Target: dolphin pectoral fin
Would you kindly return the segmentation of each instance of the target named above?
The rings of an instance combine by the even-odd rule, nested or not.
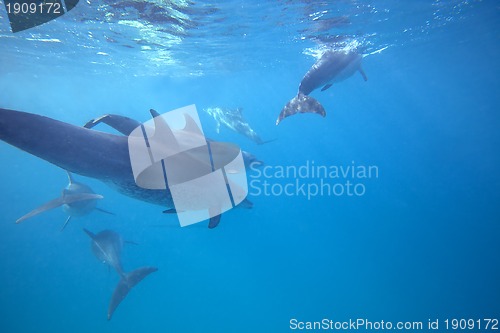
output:
[[[220,209],[214,209],[213,207],[209,209],[210,215],[212,216],[209,220],[208,228],[211,229],[212,229],[218,226],[220,222],[221,218]]]
[[[114,312],[118,306],[125,298],[131,289],[151,273],[156,272],[158,269],[155,267],[142,267],[124,275],[119,282],[115,289],[109,304],[107,316],[107,319],[110,320]]]
[[[331,84],[327,84],[320,90],[323,91],[324,91],[328,89],[333,85]]]
[[[83,227],[83,231],[92,239],[93,239],[97,236],[95,234],[88,230],[84,228]]]
[[[174,208],[170,209],[168,209],[163,211],[163,213],[168,214],[176,214],[177,212],[178,211]]]
[[[141,125],[141,123],[133,119],[123,116],[112,114],[107,114],[97,118],[93,119],[86,123],[83,127],[90,129],[100,123],[103,123],[111,127],[126,136],[131,135],[132,131]]]
[[[93,128],[95,126],[100,123],[107,117],[109,117],[109,115],[107,113],[106,115],[100,116],[100,117],[89,120],[83,127],[89,129]]]
[[[362,68],[360,67],[359,66],[359,71],[363,78],[365,82],[366,81],[368,80],[368,79],[366,74]]]
[[[315,99],[309,96],[299,93],[298,95],[288,102],[282,110],[276,121],[277,126],[281,121],[287,117],[291,116],[298,113],[315,113],[320,115],[325,118],[326,112],[322,105]]]
[[[68,194],[65,192],[63,192],[62,200],[64,204],[71,204],[75,202],[81,201],[92,200],[97,200],[105,198],[102,195],[93,193],[84,193]]]
[[[237,207],[246,208],[244,209],[249,209],[253,208],[253,203],[249,200],[246,198],[238,204]]]
[[[220,222],[221,218],[221,208],[217,206],[211,206],[208,211],[209,211],[209,215],[211,216],[209,220],[208,228],[211,229],[212,229],[218,226]],[[226,186],[228,187],[229,190],[229,186],[226,182]]]
[[[271,140],[267,140],[259,142],[257,143],[260,145],[261,145],[273,142],[277,140],[278,139],[269,139]]]
[[[95,207],[97,208],[93,208],[103,213],[111,215],[117,215],[112,212],[105,210],[101,208]]]
[[[250,133],[243,133],[243,134],[254,142],[259,145],[273,141],[274,140],[269,140],[265,141],[258,135],[257,134],[255,131],[251,129]]]
[[[71,215],[70,217],[69,215],[65,222],[62,226],[60,230],[62,232],[65,228],[71,219]]]
[[[63,199],[63,197],[60,197],[50,201],[26,214],[20,218],[16,221],[17,224],[22,222],[27,219],[32,217],[49,210],[53,209],[62,205],[65,203]]]

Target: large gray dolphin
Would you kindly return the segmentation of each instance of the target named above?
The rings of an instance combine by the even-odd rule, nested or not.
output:
[[[217,123],[216,131],[219,133],[221,124],[230,129],[245,136],[253,141],[258,144],[263,144],[267,142],[262,140],[255,130],[251,128],[250,124],[247,122],[243,116],[243,109],[241,108],[232,109],[232,108],[211,107],[203,110],[212,117]]]
[[[80,127],[40,115],[0,108],[0,139],[18,148],[58,166],[67,171],[88,177],[100,180],[125,195],[140,200],[170,208],[175,208],[170,189],[160,190],[145,189],[137,186],[133,174],[130,160],[127,135],[141,123],[129,118],[116,115],[107,115],[90,122],[84,127]],[[120,135],[102,132],[87,127],[92,127],[101,122],[106,123],[125,135]],[[215,227],[220,220],[220,216],[212,218],[208,227]],[[156,111],[150,110],[155,120],[159,118]],[[219,147],[224,147],[222,143]]]
[[[86,229],[83,229],[92,240],[91,246],[94,254],[99,260],[114,268],[120,277],[120,281],[116,287],[110,301],[107,315],[107,319],[110,320],[114,312],[118,306],[125,298],[131,289],[149,274],[158,270],[156,267],[143,267],[128,273],[124,272],[121,261],[121,252],[123,247],[124,241],[121,235],[111,230],[105,230],[95,234]]]
[[[17,220],[16,223],[21,223],[27,219],[57,207],[62,206],[64,211],[68,213],[68,216],[65,222],[61,228],[61,232],[73,217],[83,216],[86,215],[95,209],[105,213],[114,215],[114,214],[100,208],[96,207],[97,201],[98,200],[103,198],[103,196],[95,193],[93,191],[90,187],[82,183],[74,181],[72,175],[68,171],[69,184],[63,190],[61,196],[48,202],[26,214]]]
[[[321,87],[323,91],[331,87],[333,83],[341,81],[353,75],[356,71],[360,72],[364,80],[367,81],[367,77],[361,66],[362,55],[354,51],[345,52],[341,51],[327,50],[320,58],[309,70],[303,78],[300,84],[297,96],[290,100],[281,111],[276,121],[276,126],[286,117],[299,113],[315,113],[325,117],[326,112],[323,106],[315,99],[307,95],[313,91]]]

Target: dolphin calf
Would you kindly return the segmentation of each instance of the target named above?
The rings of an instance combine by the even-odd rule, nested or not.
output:
[[[263,141],[257,133],[253,130],[249,124],[244,118],[242,113],[243,109],[239,108],[234,109],[228,108],[212,107],[203,110],[217,121],[216,132],[219,133],[221,124],[230,129],[236,132],[241,134],[258,144],[263,144],[269,141]]]
[[[27,219],[54,208],[61,206],[63,207],[64,211],[68,213],[68,217],[61,228],[61,232],[73,217],[86,215],[95,209],[105,213],[114,215],[114,214],[105,210],[96,207],[97,201],[98,200],[103,198],[103,196],[93,192],[91,188],[84,184],[74,181],[72,175],[68,172],[69,183],[66,188],[63,189],[61,196],[46,203],[23,216],[16,221],[16,223],[21,223]]]
[[[331,87],[333,83],[342,81],[351,76],[358,70],[366,82],[367,77],[361,66],[362,55],[354,51],[345,52],[341,51],[327,50],[321,57],[309,70],[303,78],[300,84],[297,96],[288,102],[281,111],[276,121],[276,126],[286,117],[299,113],[315,113],[325,117],[326,112],[322,105],[315,99],[307,95],[313,91],[321,87],[321,91],[324,91]]]
[[[105,230],[95,234],[86,229],[83,229],[86,234],[92,239],[91,244],[92,250],[95,256],[101,261],[114,268],[121,278],[114,291],[109,304],[107,315],[107,319],[110,320],[114,312],[118,306],[125,298],[131,289],[141,281],[148,275],[159,270],[155,267],[142,267],[128,273],[124,272],[121,261],[121,252],[123,248],[124,241],[120,234],[111,230]]]
[[[156,190],[146,189],[138,186],[135,181],[130,160],[127,135],[141,123],[126,117],[115,115],[106,115],[88,122],[84,128],[59,121],[45,116],[0,108],[0,139],[18,148],[58,166],[67,171],[88,177],[98,179],[123,194],[136,199],[170,208],[175,208],[169,188]],[[225,143],[211,142],[212,154],[218,153],[220,161],[224,162]],[[101,122],[107,124],[119,131],[120,135],[98,131],[91,128]],[[161,121],[156,111],[150,110],[155,121]],[[212,227],[217,225],[220,217],[213,217],[214,221],[208,225]],[[159,124],[165,131],[170,130],[165,124]]]

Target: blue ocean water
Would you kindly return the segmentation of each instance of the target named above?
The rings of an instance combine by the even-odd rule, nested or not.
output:
[[[195,103],[206,135],[216,140],[234,142],[266,163],[248,174],[253,209],[234,209],[224,214],[218,227],[210,231],[204,222],[182,229],[174,215],[161,214],[164,208],[129,198],[96,180],[74,175],[104,197],[97,205],[116,214],[112,216],[97,211],[70,222],[63,233],[59,231],[67,215],[59,208],[17,225],[17,218],[58,195],[67,182],[64,170],[6,144],[1,144],[0,288],[1,332],[138,332],[291,332],[291,321],[312,322],[327,319],[341,322],[362,318],[375,322],[422,322],[424,332],[429,322],[439,319],[439,331],[445,331],[445,320],[500,318],[500,154],[499,81],[499,9],[496,1],[293,1],[258,2],[234,1],[212,2],[86,1],[55,21],[15,34],[11,33],[4,6],[0,5],[0,107],[39,114],[77,125],[109,112],[144,121],[148,120],[151,107],[162,113]],[[327,117],[300,113],[274,126],[280,110],[296,93],[301,79],[323,49],[357,47],[364,53],[363,67],[369,79],[365,83],[359,73],[325,91],[310,94],[325,106]],[[149,264],[159,269],[134,288],[108,322],[105,311],[119,275],[95,259],[83,227],[95,232],[111,228],[139,245],[126,245],[122,256],[125,271]],[[363,195],[313,195],[277,193],[288,184],[296,184],[296,178],[276,175],[280,167],[294,169],[309,165],[344,168],[374,166],[378,172],[370,177],[342,177],[325,180],[343,185],[348,181],[362,185]],[[244,117],[264,140],[276,140],[261,146],[224,127],[217,134],[215,121],[202,110],[213,106],[243,108]],[[297,177],[302,185],[319,184],[321,177]],[[263,180],[273,185],[276,193],[264,193]]]

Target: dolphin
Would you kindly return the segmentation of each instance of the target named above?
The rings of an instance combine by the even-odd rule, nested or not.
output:
[[[233,131],[241,134],[258,144],[264,144],[270,141],[263,141],[257,133],[251,127],[248,122],[244,119],[243,114],[243,109],[241,108],[232,109],[230,108],[211,107],[203,110],[217,121],[216,132],[219,133],[221,124],[225,126]]]
[[[74,180],[70,172],[67,172],[69,183],[62,191],[61,196],[48,202],[26,214],[17,220],[16,223],[21,223],[27,219],[54,208],[61,206],[65,209],[63,210],[69,214],[61,229],[62,232],[68,223],[72,217],[82,216],[86,215],[95,209],[108,214],[114,215],[114,214],[105,210],[96,207],[97,201],[98,200],[103,198],[103,196],[95,193],[93,191],[89,186],[75,181]]]
[[[331,87],[333,83],[342,81],[353,75],[356,71],[360,72],[364,80],[367,81],[367,77],[361,66],[362,55],[354,51],[343,51],[327,50],[320,58],[309,70],[303,78],[299,86],[298,94],[284,106],[276,121],[276,126],[286,117],[299,113],[315,113],[325,117],[326,112],[323,106],[315,99],[307,95],[313,91],[321,87],[321,91],[324,91]]]
[[[113,128],[123,134],[128,136],[133,131],[142,124],[135,120],[124,116],[113,114],[107,114],[91,120],[84,125],[85,128],[92,128],[98,124],[103,123]],[[263,162],[257,159],[256,156],[243,150],[242,152],[243,159],[247,169],[252,164],[258,166],[263,165]],[[212,229],[218,226],[222,215],[211,212],[211,215],[215,215],[209,219],[208,228]],[[237,206],[240,207],[249,209],[253,207],[253,203],[246,198]],[[163,213],[171,214],[179,212],[175,207],[165,210],[164,209]],[[159,113],[153,109],[149,110],[153,118],[160,117]],[[213,139],[204,138],[211,147],[216,143]],[[156,122],[156,126],[163,126],[164,124]],[[185,165],[185,163],[179,163],[179,165]],[[191,124],[197,128],[197,125]],[[197,163],[200,161],[192,161]],[[212,154],[214,151],[212,147]],[[187,123],[185,127],[188,127]],[[191,135],[195,135],[193,132]]]
[[[83,229],[86,234],[92,239],[91,244],[92,250],[95,256],[101,261],[114,268],[121,278],[115,289],[110,301],[107,315],[107,319],[110,320],[114,312],[118,306],[125,298],[131,289],[148,275],[159,270],[155,267],[142,267],[128,273],[124,272],[121,261],[121,252],[123,247],[124,241],[120,234],[111,230],[105,230],[95,234],[86,229]]]
[[[83,127],[62,122],[45,116],[18,111],[0,108],[0,140],[45,160],[70,172],[100,180],[124,195],[143,201],[169,208],[175,208],[169,188],[156,190],[144,189],[136,184],[132,170],[128,146],[128,135],[141,123],[126,117],[115,115],[106,115],[90,121]],[[91,128],[102,122],[117,130],[120,134],[114,134],[98,131]],[[224,143],[213,142],[212,153],[216,152],[217,146],[219,154],[224,155]],[[155,122],[160,118],[155,110],[150,110]],[[221,216],[212,218],[215,220],[209,226],[216,226]],[[163,124],[158,124],[166,130],[171,130]],[[223,155],[220,161],[224,160]]]

